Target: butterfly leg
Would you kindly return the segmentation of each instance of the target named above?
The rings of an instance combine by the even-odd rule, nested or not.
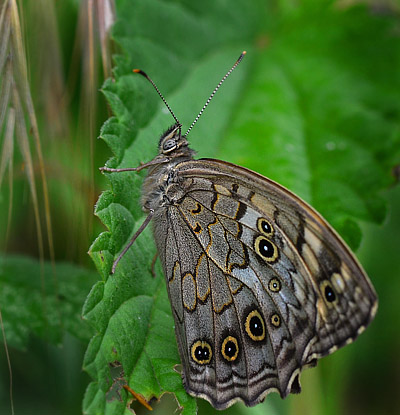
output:
[[[141,170],[157,164],[164,163],[168,162],[170,159],[166,157],[167,158],[159,159],[155,159],[149,162],[145,163],[141,163],[140,166],[136,167],[128,168],[118,168],[100,167],[99,170],[103,172],[118,172],[135,171],[139,171]]]
[[[128,250],[133,244],[139,235],[140,235],[150,222],[154,214],[154,210],[152,209],[151,209],[148,215],[142,224],[129,242],[125,247],[113,264],[111,273],[114,274],[117,266],[119,262]]]
[[[151,411],[153,410],[153,409],[145,399],[143,396],[136,392],[126,384],[122,387],[128,392],[141,404],[147,409]]]
[[[157,258],[158,258],[158,254],[157,251],[153,258],[151,265],[151,272],[153,277],[156,278],[155,266]]]

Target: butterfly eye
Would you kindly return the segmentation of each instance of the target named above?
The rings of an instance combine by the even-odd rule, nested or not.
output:
[[[337,296],[330,282],[326,280],[325,280],[320,284],[320,288],[323,295],[326,301],[331,304],[336,302],[337,300]]]
[[[269,290],[273,292],[279,292],[281,289],[281,285],[280,281],[276,278],[273,278],[269,281],[268,286]]]
[[[260,232],[267,236],[272,236],[273,234],[273,229],[271,225],[267,220],[263,218],[259,218],[257,221],[257,227]]]
[[[194,361],[199,364],[209,364],[212,358],[212,351],[211,347],[209,343],[205,341],[197,341],[192,345],[191,350],[191,354]]]
[[[271,316],[271,320],[270,320],[272,325],[278,328],[281,324],[281,320],[279,315],[275,313]]]
[[[278,257],[278,251],[277,247],[273,243],[263,236],[258,236],[255,241],[254,247],[256,251],[265,261],[270,263],[275,261]]]
[[[175,140],[173,139],[167,139],[163,144],[162,146],[163,150],[164,153],[168,153],[176,149],[177,148],[177,144]]]
[[[224,340],[221,347],[221,352],[223,356],[226,360],[231,362],[237,359],[239,352],[239,347],[238,342],[236,338],[232,336],[227,336]]]
[[[261,315],[257,310],[252,310],[247,316],[245,323],[245,328],[246,332],[252,340],[256,341],[260,341],[264,340],[265,336],[265,326],[264,321]]]

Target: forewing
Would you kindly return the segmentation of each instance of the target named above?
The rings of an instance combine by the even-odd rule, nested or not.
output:
[[[162,229],[168,229],[166,240],[158,247],[165,252],[161,257],[168,281],[181,281],[168,287],[174,314],[180,326],[176,329],[184,368],[185,386],[190,393],[207,398],[215,407],[224,408],[239,398],[249,405],[257,404],[269,391],[276,389],[284,396],[299,389],[298,375],[303,366],[314,365],[317,359],[352,341],[371,321],[376,311],[376,294],[360,264],[334,230],[307,204],[283,187],[249,170],[216,160],[206,160],[183,162],[178,165],[178,179],[186,191],[178,203],[166,210]],[[210,345],[212,357],[208,363],[199,364],[193,356],[193,345],[202,339]],[[265,338],[255,340],[246,321],[257,312],[265,326]],[[236,358],[229,361],[223,353],[229,338],[237,339],[228,344],[239,347]]]

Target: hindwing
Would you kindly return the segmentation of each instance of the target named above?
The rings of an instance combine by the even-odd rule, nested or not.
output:
[[[300,390],[298,375],[303,367],[315,364],[317,359],[352,341],[371,322],[376,310],[376,294],[360,265],[341,239],[322,217],[303,201],[283,187],[249,170],[217,160],[204,159],[187,161],[176,165],[177,179],[185,192],[177,202],[160,210],[154,218],[154,232],[166,278],[175,321],[179,349],[183,365],[184,384],[189,393],[205,398],[221,410],[240,398],[249,406],[260,402],[269,391],[276,390],[283,396]],[[173,187],[167,196],[174,201]]]

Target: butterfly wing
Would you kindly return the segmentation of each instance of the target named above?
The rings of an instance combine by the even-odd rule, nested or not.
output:
[[[276,390],[283,396],[300,390],[298,375],[303,367],[315,364],[317,359],[352,341],[371,321],[376,311],[376,294],[360,265],[341,239],[319,214],[303,201],[283,187],[247,169],[217,160],[204,159],[183,162],[176,166],[176,185],[169,188],[167,196],[173,203],[156,213],[154,220],[154,233],[167,281],[169,295],[175,320],[179,351],[182,359],[184,384],[190,394],[206,398],[218,409],[224,409],[240,398],[248,405],[256,405],[269,391]]]

